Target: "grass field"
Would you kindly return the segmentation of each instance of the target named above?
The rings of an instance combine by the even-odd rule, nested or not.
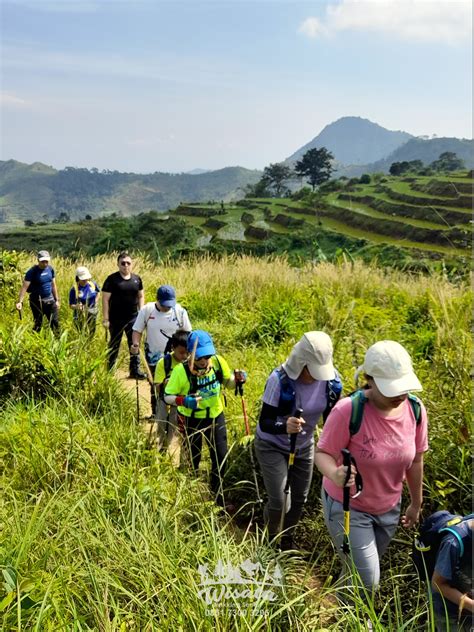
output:
[[[59,258],[54,261],[61,297],[62,338],[52,341],[48,331],[33,335],[28,310],[20,323],[13,307],[22,274],[32,261],[27,255],[2,254],[1,329],[0,503],[2,584],[0,588],[0,616],[4,630],[67,630],[148,631],[177,630],[360,631],[369,617],[375,630],[434,630],[429,604],[409,560],[412,534],[400,528],[383,564],[381,592],[369,607],[358,598],[350,610],[335,603],[333,581],[338,572],[336,558],[324,526],[318,496],[321,479],[316,472],[307,509],[297,535],[298,545],[308,551],[306,558],[275,553],[266,543],[258,527],[246,528],[253,512],[256,524],[261,525],[261,510],[257,504],[239,398],[228,392],[226,412],[230,450],[226,494],[240,509],[234,521],[213,506],[207,488],[207,459],[198,478],[172,467],[168,459],[147,448],[146,437],[136,422],[134,390],[124,390],[121,381],[105,371],[105,336],[98,330],[92,344],[76,335],[66,303],[76,264],[86,264],[100,283],[115,269],[114,254],[79,261]],[[355,263],[290,266],[285,258],[201,257],[186,261],[172,260],[157,266],[148,259],[137,259],[135,271],[142,275],[148,300],[153,300],[158,283],[173,283],[195,326],[210,330],[218,349],[233,367],[244,367],[249,374],[245,395],[254,430],[266,376],[286,355],[304,331],[321,328],[333,337],[336,362],[347,392],[353,389],[353,371],[361,362],[365,348],[379,338],[397,339],[409,349],[424,389],[422,396],[428,412],[430,445],[425,468],[425,513],[439,507],[467,513],[471,505],[470,453],[471,363],[472,344],[469,331],[473,297],[467,284],[449,282],[444,275],[421,276]],[[246,598],[233,597],[209,608],[202,595],[202,569],[212,576],[222,563],[237,568],[249,560],[265,569],[267,579],[281,573],[272,601],[256,591]]]

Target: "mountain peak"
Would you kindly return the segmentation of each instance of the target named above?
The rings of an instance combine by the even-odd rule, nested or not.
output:
[[[367,119],[355,116],[344,116],[327,125],[323,129],[315,138],[292,154],[286,161],[294,162],[302,157],[306,151],[315,147],[325,147],[332,152],[337,162],[347,165],[367,164],[384,158],[413,137],[406,132],[389,130]]]

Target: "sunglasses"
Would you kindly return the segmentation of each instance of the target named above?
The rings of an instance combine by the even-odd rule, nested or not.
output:
[[[199,360],[209,360],[212,356],[210,355],[206,355],[208,356],[202,356],[198,358],[195,359]]]
[[[129,266],[133,264],[132,263],[131,261],[123,261],[118,265],[125,265]]]

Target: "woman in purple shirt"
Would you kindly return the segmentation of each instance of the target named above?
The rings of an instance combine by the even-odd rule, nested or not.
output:
[[[332,362],[333,349],[330,337],[322,331],[307,332],[293,348],[287,360],[270,374],[265,387],[262,408],[256,433],[255,450],[261,469],[268,498],[264,511],[264,518],[270,540],[280,535],[280,525],[284,525],[280,544],[281,548],[287,550],[293,548],[293,531],[301,515],[311,485],[314,455],[314,431],[319,420],[337,400],[343,387]],[[295,456],[292,474],[290,493],[291,504],[287,513],[283,516],[285,504],[285,486],[287,478],[290,449],[290,435],[297,433]],[[297,409],[304,410],[300,419],[294,415]]]

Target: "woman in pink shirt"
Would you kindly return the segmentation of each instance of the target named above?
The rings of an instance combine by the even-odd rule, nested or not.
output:
[[[408,396],[408,391],[423,390],[413,370],[410,356],[401,345],[393,341],[378,341],[367,350],[363,364],[357,372],[363,372],[367,383],[363,392],[365,399],[360,428],[352,435],[350,425],[353,403],[349,397],[338,402],[328,417],[318,442],[315,463],[323,475],[322,501],[326,525],[343,563],[342,580],[350,576],[352,562],[365,588],[373,591],[378,585],[380,577],[380,559],[386,550],[399,523],[403,482],[407,483],[411,501],[401,519],[403,527],[413,527],[418,521],[422,503],[423,453],[428,449],[426,411],[421,401],[412,406]],[[363,477],[363,491],[351,500],[349,547],[352,560],[342,551],[343,535],[343,490],[346,484],[347,467],[343,465],[341,449],[348,448],[358,467],[352,466],[347,484],[353,494],[356,470]]]

